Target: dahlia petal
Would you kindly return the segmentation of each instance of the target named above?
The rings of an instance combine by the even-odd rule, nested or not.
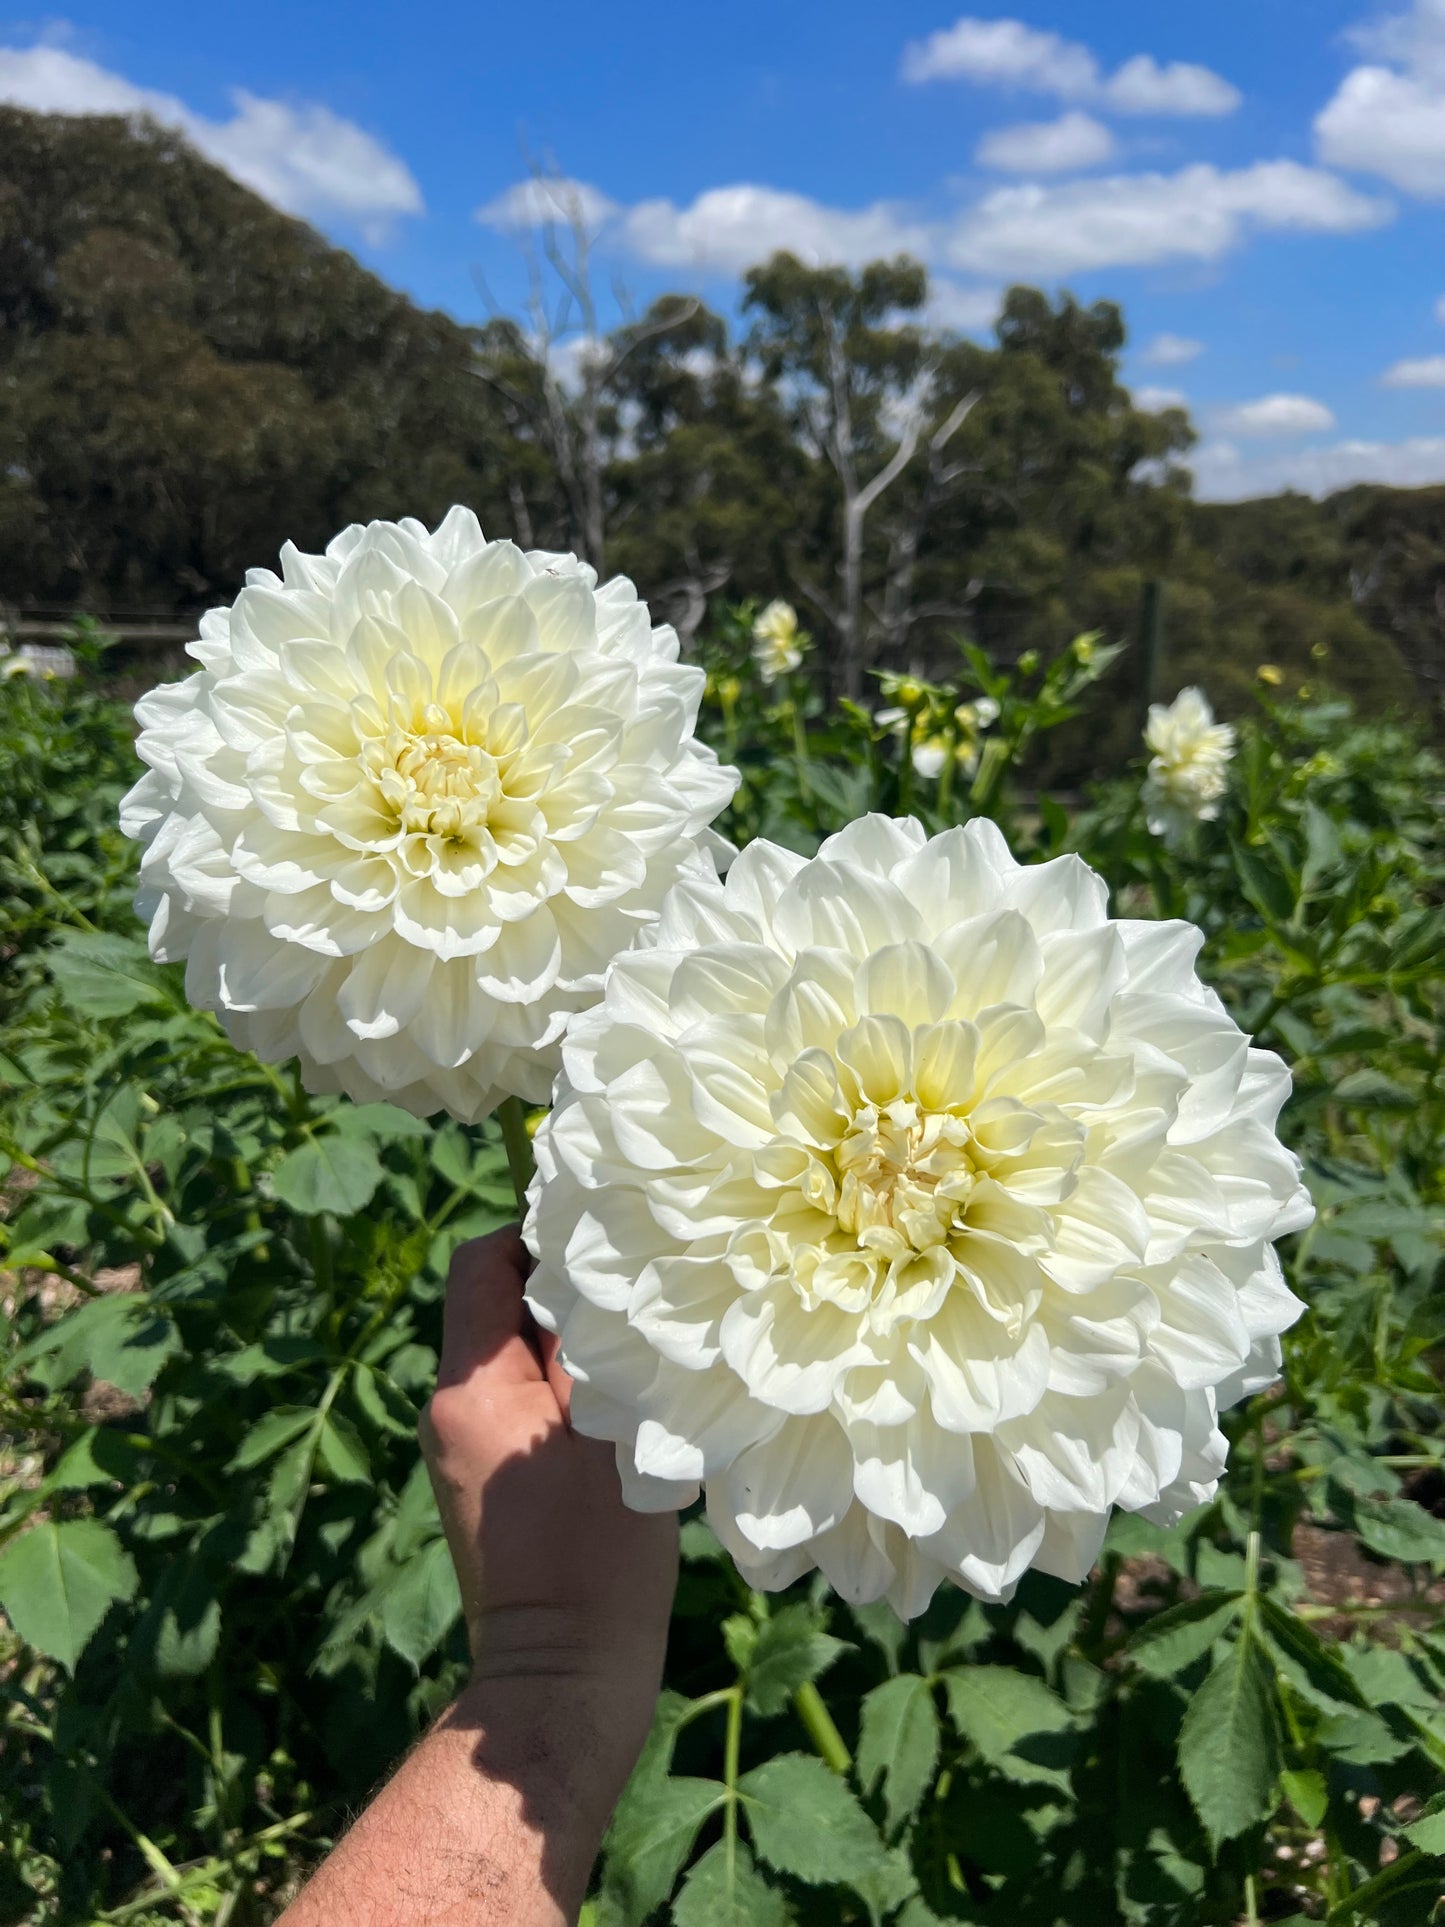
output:
[[[955,979],[955,994],[947,1014],[959,1018],[974,1018],[982,1011],[1001,1004],[1031,1007],[1044,967],[1040,943],[1027,919],[1018,910],[998,910],[965,919],[946,929],[934,940],[934,948]]]
[[[826,1302],[808,1311],[786,1285],[774,1291],[751,1293],[733,1300],[720,1323],[720,1343],[724,1359],[741,1380],[764,1402],[795,1415],[825,1412],[850,1365],[867,1361],[868,1351],[857,1335],[856,1322]]]
[[[852,1458],[843,1429],[831,1418],[809,1419],[791,1417],[771,1437],[749,1447],[730,1464],[719,1480],[721,1505],[749,1546],[762,1553],[790,1550],[835,1525],[847,1511],[852,1499]]]
[[[799,872],[776,914],[775,927],[784,947],[794,953],[808,947],[843,949],[859,960],[887,944],[919,933],[919,920],[917,912],[894,884],[854,864],[819,858]]]
[[[945,1431],[918,1419],[888,1428],[857,1419],[846,1427],[854,1458],[854,1488],[858,1498],[874,1515],[897,1524],[913,1538],[925,1538],[942,1529],[950,1513],[970,1496],[975,1484],[972,1446],[968,1435]]]
[[[873,952],[858,967],[855,978],[855,1004],[860,1012],[894,1016],[911,1026],[932,1025],[945,1013],[955,993],[954,975],[934,951],[916,939],[886,946]]]

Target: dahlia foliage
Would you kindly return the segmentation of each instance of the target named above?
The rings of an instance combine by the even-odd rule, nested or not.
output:
[[[1193,970],[1200,934],[1188,924],[1110,920],[1102,881],[1077,857],[1022,868],[983,820],[929,839],[917,822],[864,817],[808,860],[758,841],[719,879],[682,880],[639,945],[611,967],[602,1003],[572,1022],[553,1111],[538,1133],[527,1233],[539,1261],[528,1288],[536,1317],[561,1335],[578,1428],[614,1442],[627,1499],[642,1509],[683,1505],[705,1488],[709,1520],[752,1584],[778,1588],[817,1565],[850,1601],[886,1598],[911,1617],[947,1578],[989,1600],[1007,1596],[1028,1565],[1078,1581],[1096,1558],[1113,1505],[1168,1523],[1212,1494],[1226,1457],[1218,1412],[1276,1374],[1280,1334],[1300,1313],[1269,1241],[1310,1221],[1298,1163],[1273,1133],[1289,1079],[1277,1057],[1253,1048]]]
[[[669,887],[693,870],[710,869],[705,829],[738,780],[693,735],[704,676],[679,664],[675,632],[656,627],[626,579],[604,584],[577,558],[486,541],[471,511],[455,508],[433,533],[414,520],[349,527],[320,556],[284,549],[281,575],[254,570],[232,608],[208,613],[191,648],[200,672],[141,699],[139,752],[151,768],[124,801],[122,826],[146,845],[138,901],[158,960],[187,959],[187,995],[219,1014],[234,1042],[270,1060],[298,1057],[307,1087],[477,1120],[506,1095],[546,1102],[568,1017],[596,999],[608,963],[655,914]]]
[[[1143,794],[1148,828],[1172,847],[1178,844],[1193,822],[1216,820],[1227,785],[1228,766],[1235,752],[1236,734],[1231,725],[1215,723],[1211,705],[1197,686],[1184,688],[1171,705],[1151,704],[1144,736],[1151,755]]]

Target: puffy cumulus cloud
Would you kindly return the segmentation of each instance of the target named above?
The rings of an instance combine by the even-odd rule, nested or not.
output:
[[[1214,261],[1237,247],[1255,230],[1348,233],[1379,224],[1389,216],[1389,205],[1360,193],[1326,171],[1282,160],[1230,171],[1199,163],[1175,172],[1115,176],[1053,185],[1023,184],[997,189],[960,214],[947,240],[945,254],[951,265],[981,274],[1005,276],[1060,275],[1109,267],[1136,266],[1179,259]]]
[[[1145,365],[1158,367],[1181,366],[1194,361],[1204,352],[1204,343],[1166,331],[1157,335],[1145,346],[1140,357]]]
[[[566,176],[541,174],[515,183],[476,210],[475,218],[482,224],[502,232],[522,232],[551,222],[581,220],[588,228],[601,226],[619,212],[618,205],[599,189],[589,183]]]
[[[1147,53],[1132,57],[1110,75],[1104,74],[1095,55],[1085,46],[1010,18],[987,20],[964,15],[953,24],[905,47],[901,69],[904,80],[916,84],[942,79],[966,80],[975,84],[1051,94],[1059,98],[1096,104],[1122,114],[1169,116],[1217,116],[1233,112],[1242,102],[1238,89],[1206,67],[1184,62],[1160,63]]]
[[[1147,412],[1159,412],[1174,408],[1184,408],[1188,406],[1188,398],[1182,391],[1169,387],[1145,385],[1132,390],[1132,398],[1136,407]]]
[[[1023,182],[995,188],[944,217],[926,216],[900,203],[879,201],[855,210],[828,205],[800,193],[750,182],[711,187],[684,206],[661,196],[621,207],[593,185],[564,179],[518,182],[477,211],[481,222],[506,233],[576,210],[623,254],[665,269],[734,276],[780,249],[814,263],[855,267],[884,256],[908,252],[947,276],[954,269],[990,284],[983,288],[945,283],[938,299],[938,318],[967,330],[988,326],[995,314],[993,284],[1006,278],[1061,277],[1080,271],[1182,260],[1214,261],[1262,230],[1345,234],[1379,224],[1392,214],[1390,203],[1359,193],[1327,170],[1276,160],[1229,172],[1203,163],[1176,172],[1104,176],[1058,183]]]
[[[422,193],[410,170],[373,135],[321,104],[264,99],[239,88],[232,91],[233,116],[218,121],[197,113],[173,95],[139,86],[89,60],[51,44],[26,48],[0,47],[0,102],[40,112],[69,115],[144,115],[182,132],[201,153],[276,206],[298,216],[355,221],[370,238],[380,238],[394,219],[423,212]]]
[[[1230,114],[1241,104],[1242,96],[1234,86],[1207,68],[1193,63],[1173,62],[1161,65],[1148,55],[1139,55],[1124,63],[1104,85],[1101,102],[1117,113],[1159,116],[1212,117]]]
[[[1051,122],[1019,124],[1000,128],[986,135],[976,150],[976,158],[982,165],[1002,171],[1020,173],[1059,173],[1089,168],[1109,160],[1117,150],[1114,137],[1107,127],[1086,113],[1074,109]]]
[[[636,204],[623,218],[624,237],[631,252],[652,264],[669,267],[695,266],[736,273],[784,248],[809,261],[856,266],[883,256],[906,252],[922,256],[930,252],[929,230],[893,204],[878,202],[859,210],[833,208],[797,193],[746,183],[707,190],[684,208],[663,197]]]
[[[1329,408],[1314,398],[1296,394],[1276,393],[1219,411],[1214,418],[1214,425],[1226,435],[1253,438],[1292,436],[1327,431],[1335,426],[1335,419]]]
[[[1406,192],[1427,199],[1445,199],[1445,0],[1417,0],[1411,9],[1354,31],[1352,38],[1369,59],[1348,73],[1314,123],[1318,153],[1330,164],[1376,174]]]
[[[1445,388],[1445,354],[1427,357],[1402,359],[1390,367],[1381,378],[1384,385],[1393,388]]]
[[[934,326],[972,334],[988,333],[994,328],[1002,305],[1002,292],[996,287],[969,287],[940,276],[931,276],[925,317]]]
[[[1246,500],[1290,490],[1320,498],[1356,484],[1369,483],[1405,488],[1445,484],[1445,437],[1414,437],[1396,443],[1354,439],[1260,456],[1226,441],[1208,441],[1192,452],[1189,460],[1199,499],[1221,501]]]
[[[832,207],[798,193],[745,182],[706,190],[685,207],[660,196],[622,209],[586,183],[530,181],[515,185],[478,211],[478,218],[491,227],[513,231],[576,206],[590,223],[609,222],[613,239],[630,255],[657,266],[735,274],[781,249],[814,263],[854,266],[903,251],[924,257],[933,252],[931,229],[894,204],[880,202],[855,210]]]

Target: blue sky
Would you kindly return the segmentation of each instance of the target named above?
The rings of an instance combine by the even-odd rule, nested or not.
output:
[[[1147,402],[1184,397],[1204,437],[1196,467],[1201,494],[1241,495],[1291,484],[1318,492],[1357,479],[1445,482],[1445,0],[1188,0],[1167,10],[1142,0],[1042,1],[961,15],[947,4],[736,0],[727,10],[554,0],[544,10],[436,0],[424,9],[363,0],[346,5],[74,1],[63,18],[0,15],[0,98],[56,112],[152,110],[277,203],[304,215],[415,297],[471,320],[485,313],[478,272],[504,307],[526,295],[516,226],[527,211],[527,154],[555,161],[596,223],[599,287],[620,277],[638,305],[663,288],[692,288],[730,312],[740,266],[777,246],[852,263],[906,246],[930,262],[939,318],[984,334],[999,290],[1013,279],[1121,301],[1131,330],[1126,376]]]

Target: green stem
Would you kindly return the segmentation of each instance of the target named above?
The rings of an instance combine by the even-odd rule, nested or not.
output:
[[[740,1679],[729,1692],[724,1760],[724,1782],[727,1798],[724,1821],[725,1891],[730,1897],[735,1889],[737,1842],[737,1786],[739,1771],[743,1705],[743,1685]]]
[[[808,755],[806,732],[797,701],[790,701],[788,706],[791,718],[795,765],[798,783],[800,801],[806,806],[812,801],[811,789],[807,773]]]
[[[833,1772],[841,1776],[847,1775],[852,1763],[851,1755],[814,1683],[806,1682],[794,1695],[794,1708],[820,1757]]]
[[[525,1214],[527,1190],[535,1170],[535,1162],[526,1123],[526,1115],[520,1099],[509,1095],[499,1106],[497,1115],[506,1152],[515,1196],[519,1212]]]

